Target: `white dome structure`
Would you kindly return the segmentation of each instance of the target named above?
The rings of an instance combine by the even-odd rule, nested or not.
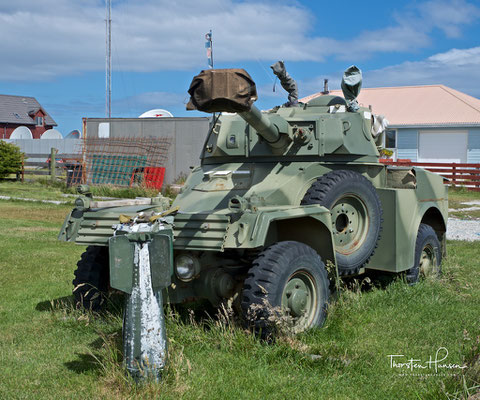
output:
[[[73,130],[65,136],[65,139],[80,139],[81,137],[81,132],[79,130],[75,129],[76,130]]]
[[[57,130],[53,129],[47,129],[42,135],[40,139],[63,139],[63,137],[61,133]]]
[[[173,116],[169,111],[162,109],[152,109],[140,115],[138,118],[158,118],[173,117]]]
[[[28,127],[24,126],[18,126],[12,133],[10,137],[10,139],[33,139],[33,136],[31,131]]]

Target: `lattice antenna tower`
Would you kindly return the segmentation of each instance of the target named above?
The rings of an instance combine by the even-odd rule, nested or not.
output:
[[[111,118],[111,0],[106,0],[106,20],[105,18],[106,26],[106,95],[105,114],[106,118]]]

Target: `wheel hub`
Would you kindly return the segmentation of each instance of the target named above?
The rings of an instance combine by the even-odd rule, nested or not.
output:
[[[301,330],[309,326],[315,315],[317,299],[315,287],[313,279],[309,273],[305,271],[299,271],[290,277],[284,289],[282,297],[282,308],[295,319],[295,325],[298,329],[296,330]]]
[[[422,251],[420,259],[419,267],[421,276],[426,277],[436,276],[438,272],[438,266],[436,254],[433,248],[429,245],[426,245]]]
[[[287,306],[291,313],[295,317],[299,317],[304,314],[309,294],[307,288],[305,284],[301,279],[297,278],[290,280],[286,287]]]
[[[367,208],[361,199],[352,194],[347,194],[339,199],[334,205],[331,210],[332,226],[332,232],[334,236],[335,247],[339,253],[347,255],[352,253],[362,246],[367,234],[369,225]]]

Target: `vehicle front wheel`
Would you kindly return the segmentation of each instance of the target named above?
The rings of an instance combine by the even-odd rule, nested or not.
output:
[[[105,300],[105,296],[109,288],[109,258],[108,247],[98,246],[89,246],[83,254],[77,264],[77,268],[74,273],[75,277],[72,283],[74,287],[73,292],[76,307],[98,312],[102,307]]]
[[[278,328],[286,327],[296,333],[315,327],[319,327],[324,323],[329,295],[329,281],[324,263],[315,250],[305,244],[293,241],[284,241],[272,245],[259,254],[253,263],[244,284],[242,296],[242,309],[246,320],[254,329],[265,337],[275,333]]]

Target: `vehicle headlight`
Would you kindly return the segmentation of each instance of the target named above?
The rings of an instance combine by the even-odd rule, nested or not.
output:
[[[199,260],[195,257],[188,254],[181,254],[176,257],[175,262],[175,272],[178,278],[183,281],[189,281],[193,279],[200,271],[200,265]]]
[[[84,202],[82,198],[77,198],[75,201],[75,206],[80,207],[84,207]]]

